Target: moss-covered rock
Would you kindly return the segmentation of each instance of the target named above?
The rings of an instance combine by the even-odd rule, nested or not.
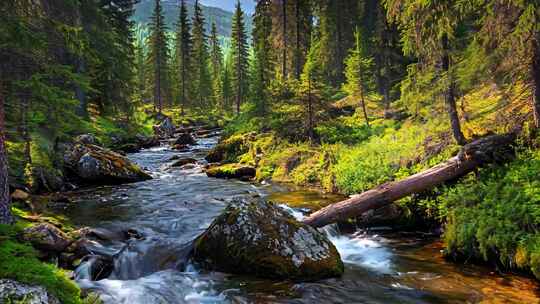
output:
[[[225,210],[195,242],[194,249],[194,256],[195,260],[213,269],[226,272],[240,274],[249,274],[262,277],[303,281],[310,281],[339,276],[343,273],[344,267],[339,254],[335,247],[325,236],[315,229],[297,221],[285,211],[273,204],[261,200],[250,202],[234,200]]]
[[[208,177],[221,178],[250,179],[255,177],[256,171],[254,167],[238,164],[229,164],[225,165],[209,167],[207,170],[206,168],[206,173]]]
[[[42,250],[46,252],[52,252],[59,253],[65,250],[73,241],[68,235],[59,229],[52,225],[46,223],[42,223],[37,225],[31,226],[23,230],[21,237],[24,241],[31,243],[35,248]]]
[[[136,182],[151,179],[151,177],[138,166],[125,157],[119,154],[98,146],[92,145],[77,144],[64,155],[64,163],[68,172],[76,178],[80,182],[84,184],[114,184]]]
[[[207,162],[237,162],[239,156],[249,151],[249,143],[255,139],[255,133],[247,133],[249,134],[237,135],[233,136],[221,142],[212,149],[206,157]]]

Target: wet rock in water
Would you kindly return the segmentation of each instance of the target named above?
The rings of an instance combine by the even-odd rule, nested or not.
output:
[[[183,158],[176,160],[172,165],[171,163],[171,167],[181,167],[187,164],[193,164],[197,163],[197,160],[193,158]]]
[[[44,223],[36,225],[27,228],[23,230],[21,237],[24,241],[30,242],[34,247],[38,249],[46,252],[50,252],[59,253],[65,250],[73,241],[68,235],[59,229],[52,225],[47,223]]]
[[[101,144],[97,138],[94,135],[90,134],[83,134],[76,137],[75,142],[87,145],[96,145],[100,146]]]
[[[125,157],[119,154],[95,145],[90,145],[76,144],[71,150],[67,152],[64,158],[64,163],[68,172],[72,174],[83,183],[88,184],[114,184],[136,182],[151,179],[151,176],[146,173],[138,166]]]
[[[155,136],[148,137],[141,134],[137,134],[136,137],[137,140],[140,147],[141,148],[146,149],[154,147],[161,145],[160,144],[159,138]]]
[[[75,276],[76,275],[77,279],[86,279],[96,281],[104,279],[110,276],[114,269],[114,264],[112,259],[104,256],[98,255],[87,255],[81,262],[81,266],[77,268]]]
[[[226,165],[210,167],[206,169],[206,173],[208,177],[221,178],[230,178],[247,180],[255,177],[256,173],[256,169],[250,166],[238,164],[228,164]]]
[[[159,118],[162,122],[158,125],[153,126],[154,131],[155,135],[161,138],[169,138],[173,136],[175,132],[176,129],[173,123],[171,118],[161,114]]]
[[[235,199],[224,211],[194,243],[194,256],[195,260],[210,268],[225,272],[241,274],[249,274],[263,277],[283,279],[304,280],[310,281],[339,276],[343,273],[344,267],[337,250],[331,242],[321,233],[315,229],[297,221],[284,210],[271,203],[260,200],[249,202]]]
[[[189,151],[189,147],[186,145],[174,145],[173,144],[172,149],[179,151],[177,152],[185,152]]]
[[[139,145],[140,144],[132,143],[128,143],[126,144],[120,145],[119,147],[115,149],[115,151],[117,150],[126,153],[136,153],[140,152],[141,148]]]
[[[177,137],[173,143],[173,145],[194,145],[196,142],[194,138],[193,138],[191,134],[185,133],[186,134],[182,134],[178,137]]]
[[[59,300],[48,292],[44,287],[38,286],[32,286],[14,281],[15,280],[0,279],[0,303],[16,303],[39,304],[62,304]]]

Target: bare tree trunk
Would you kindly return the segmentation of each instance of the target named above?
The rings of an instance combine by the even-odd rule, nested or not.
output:
[[[283,26],[282,24],[283,38],[283,45],[282,58],[282,73],[283,79],[284,81],[287,77],[287,53],[288,49],[287,28],[287,0],[282,0],[283,7],[282,8],[282,18]]]
[[[458,115],[455,98],[455,85],[452,73],[450,70],[450,61],[448,39],[445,35],[442,39],[443,52],[442,65],[443,70],[447,73],[448,81],[448,86],[445,93],[445,102],[450,119],[452,132],[454,137],[456,141],[459,145],[466,145],[466,140],[461,130],[460,120]]]
[[[28,164],[32,164],[31,149],[31,138],[28,125],[28,114],[30,105],[29,104],[29,98],[25,91],[21,97],[22,109],[21,113],[22,119],[21,118],[22,130],[22,136],[25,143],[24,152],[24,156]]]
[[[360,215],[370,210],[386,206],[397,200],[415,193],[423,192],[443,183],[461,177],[486,163],[506,161],[512,153],[511,145],[516,135],[509,135],[494,135],[476,141],[463,147],[458,155],[432,168],[401,180],[384,184],[343,201],[328,206],[312,214],[303,222],[315,227],[319,227]]]
[[[312,96],[311,85],[311,78],[309,75],[308,80],[308,124],[307,126],[308,130],[308,135],[309,139],[313,142],[315,136],[314,135],[314,116]]]
[[[532,98],[533,104],[534,123],[536,128],[540,128],[540,33],[537,33],[535,41],[533,43],[534,52],[533,57],[532,68],[533,90]]]
[[[367,127],[370,128],[370,124],[368,115],[367,110],[364,94],[364,92],[362,88],[360,95],[361,95],[361,104],[363,112],[364,117],[366,124]]]
[[[297,80],[300,79],[301,73],[301,47],[300,30],[301,26],[300,9],[300,0],[296,0],[295,2],[296,28],[295,33],[296,31],[296,36],[295,57],[295,77]]]
[[[3,84],[0,78],[0,224],[12,224],[14,220],[11,211],[11,199],[9,190],[8,175],[9,177],[7,158],[5,147],[5,132],[4,109],[4,99]]]

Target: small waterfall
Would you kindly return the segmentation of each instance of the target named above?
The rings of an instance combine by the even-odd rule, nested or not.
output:
[[[342,259],[345,263],[352,264],[367,268],[382,273],[388,274],[392,273],[392,254],[389,249],[382,245],[380,238],[376,235],[371,235],[367,234],[362,231],[358,231],[351,235],[343,235],[340,230],[337,224],[332,224],[318,229],[321,233],[325,234],[334,245],[340,254]],[[305,214],[284,204],[278,205],[285,210],[298,220],[300,221],[305,218]]]

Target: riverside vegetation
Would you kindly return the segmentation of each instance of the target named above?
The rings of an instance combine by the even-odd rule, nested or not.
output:
[[[199,2],[180,1],[175,20],[166,20],[161,0],[153,1],[151,18],[134,22],[136,0],[91,1],[87,0],[9,0],[0,2],[0,277],[26,284],[41,286],[63,303],[97,302],[96,295],[84,295],[63,268],[74,270],[84,257],[80,252],[86,236],[65,217],[45,207],[51,202],[70,201],[63,193],[90,186],[140,181],[152,178],[124,155],[169,142],[176,151],[187,150],[196,140],[223,129],[220,142],[206,155],[208,176],[291,184],[344,195],[358,194],[388,182],[402,180],[455,156],[463,145],[493,134],[514,134],[513,155],[454,180],[394,202],[391,215],[385,207],[341,224],[356,226],[390,226],[397,230],[435,232],[444,242],[444,257],[459,263],[474,261],[504,271],[514,271],[540,279],[540,14],[538,1],[473,0],[469,1],[369,0],[317,1],[302,0],[256,1],[255,13],[248,17],[238,3],[231,21],[230,37],[222,37],[215,24],[208,22]],[[64,235],[70,246],[52,254],[24,236],[36,225],[45,225],[57,237]],[[340,263],[329,272],[337,276],[344,271]],[[198,160],[179,160],[179,166],[190,166]],[[308,206],[314,212],[327,204]],[[126,233],[128,239],[137,233]]]

